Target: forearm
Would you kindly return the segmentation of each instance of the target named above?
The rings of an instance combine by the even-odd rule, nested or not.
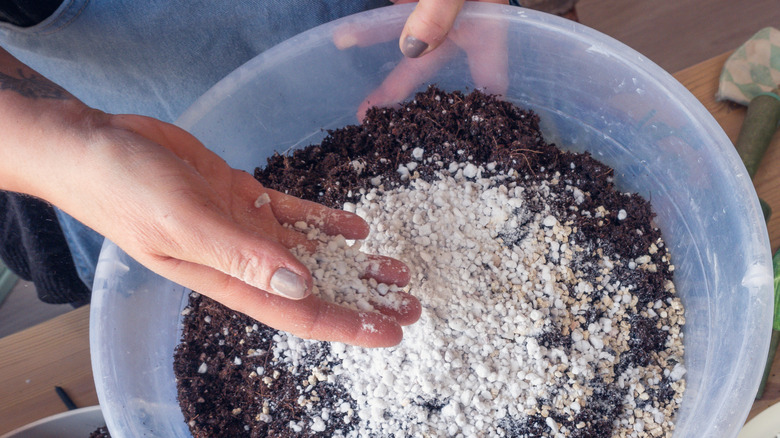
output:
[[[58,196],[53,189],[62,186],[63,173],[79,157],[84,157],[85,124],[89,124],[91,110],[63,89],[28,67],[0,47],[0,146],[0,189],[27,193],[52,201]]]

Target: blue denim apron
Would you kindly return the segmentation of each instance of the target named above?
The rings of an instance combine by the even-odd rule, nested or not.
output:
[[[23,28],[0,23],[0,45],[23,62],[63,87],[87,104],[107,112],[141,114],[172,122],[195,100],[225,75],[263,51],[301,32],[332,20],[368,9],[389,4],[386,0],[238,0],[234,1],[180,0],[65,0],[52,16],[36,26]],[[103,237],[66,214],[56,210],[81,279],[91,288]]]

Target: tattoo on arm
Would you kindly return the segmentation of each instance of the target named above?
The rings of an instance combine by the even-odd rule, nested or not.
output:
[[[73,97],[62,88],[45,78],[35,73],[25,73],[22,69],[18,69],[18,73],[19,77],[12,77],[0,71],[0,90],[9,90],[14,91],[25,97],[33,99],[50,99],[65,100]]]

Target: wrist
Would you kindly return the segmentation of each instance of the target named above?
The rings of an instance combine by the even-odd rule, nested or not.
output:
[[[24,193],[50,200],[51,188],[61,185],[62,171],[73,165],[73,160],[83,155],[83,149],[92,129],[100,118],[100,113],[91,109],[60,87],[18,61],[0,48],[0,130],[3,134],[0,140],[0,189]]]
[[[93,111],[76,99],[57,101],[20,99],[14,96],[1,96],[8,93],[0,93],[0,132],[5,133],[0,141],[0,189],[15,191],[37,196],[46,199],[47,195],[45,187],[54,184],[61,178],[60,172],[74,165],[73,161],[83,154],[86,140],[90,136],[89,131],[94,122],[90,121],[94,116]]]

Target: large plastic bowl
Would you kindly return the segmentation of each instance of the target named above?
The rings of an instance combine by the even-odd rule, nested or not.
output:
[[[727,137],[704,107],[673,77],[627,46],[571,21],[518,8],[468,3],[459,17],[459,25],[468,20],[491,20],[508,25],[510,83],[506,99],[540,113],[546,135],[568,149],[589,152],[615,169],[615,181],[620,190],[637,192],[651,200],[674,261],[676,285],[687,311],[684,333],[687,388],[677,418],[675,437],[736,437],[752,403],[768,349],[773,301],[770,250],[766,229],[751,181]],[[356,123],[355,109],[401,59],[396,39],[369,47],[340,50],[332,43],[333,30],[346,24],[378,34],[399,35],[410,5],[366,12],[313,29],[271,49],[230,74],[194,104],[178,122],[234,166],[250,171],[272,153],[317,142],[324,136],[323,130]],[[108,241],[103,248],[95,282],[91,313],[91,351],[98,396],[113,437],[185,437],[190,435],[177,403],[171,357],[180,337],[180,312],[186,300],[187,290],[146,270]],[[475,88],[462,52],[429,81],[447,90]]]

